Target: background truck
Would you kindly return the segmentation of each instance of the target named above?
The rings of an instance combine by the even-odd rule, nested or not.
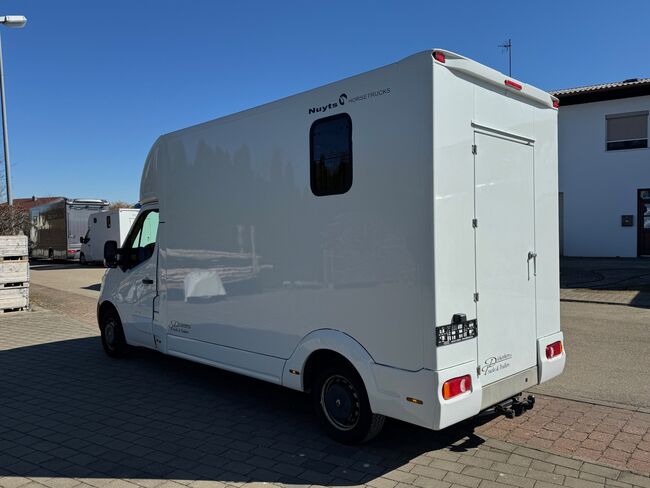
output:
[[[99,298],[98,319],[104,348],[110,356],[120,356],[132,344],[243,374],[312,394],[316,415],[330,436],[344,443],[360,442],[377,434],[387,416],[439,431],[495,405],[512,416],[532,406],[533,398],[520,400],[518,394],[563,372],[566,357],[560,327],[558,233],[557,100],[545,92],[457,54],[442,50],[427,50],[387,66],[249,110],[161,136],[152,147],[143,170],[140,193],[141,211],[122,247],[108,241],[104,254],[108,266]]]
[[[89,215],[102,210],[107,210],[109,206],[109,201],[100,199],[70,199],[62,197],[53,201],[30,209],[31,231],[31,256],[35,258],[78,260],[81,246],[80,238],[86,234]]]
[[[88,217],[87,230],[84,236],[80,238],[81,246],[79,259],[82,264],[103,262],[104,245],[106,241],[114,240],[121,245],[129,232],[130,228],[138,213],[138,209],[124,208],[110,210],[93,213]]]

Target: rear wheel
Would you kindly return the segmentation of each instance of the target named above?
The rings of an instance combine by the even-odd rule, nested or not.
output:
[[[321,424],[330,437],[344,444],[356,444],[370,440],[378,434],[383,426],[385,420],[385,416],[372,413],[365,388],[362,379],[352,367],[346,364],[333,364],[325,368],[317,375],[312,392],[314,407]]]
[[[118,315],[116,311],[112,309],[107,309],[102,315],[100,321],[101,340],[104,350],[108,356],[117,358],[125,355],[128,349],[122,325]]]

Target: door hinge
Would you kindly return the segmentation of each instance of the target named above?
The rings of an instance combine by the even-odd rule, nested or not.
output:
[[[474,302],[478,302],[479,300],[479,293],[477,292],[473,294],[473,296]]]
[[[472,154],[477,155],[477,146],[478,145],[474,144],[472,146]]]
[[[478,219],[474,218],[473,220],[472,218],[472,226],[473,228],[477,228],[478,226]]]
[[[477,366],[476,370],[477,372],[477,376],[480,376],[481,368],[480,366]]]

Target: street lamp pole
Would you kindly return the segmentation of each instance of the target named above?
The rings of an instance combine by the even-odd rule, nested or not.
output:
[[[6,111],[5,91],[4,84],[4,72],[2,56],[2,52],[1,35],[0,37],[0,98],[2,117],[3,139],[4,156],[6,188],[7,205],[12,206],[13,202],[11,188],[10,159],[9,157],[8,134]]]
[[[7,202],[9,206],[13,206],[13,201],[11,189],[10,158],[9,151],[8,130],[7,121],[5,92],[4,73],[1,38],[0,36],[0,100],[2,116],[3,140],[4,156]],[[0,23],[10,27],[19,28],[24,26],[27,19],[23,16],[0,16]]]

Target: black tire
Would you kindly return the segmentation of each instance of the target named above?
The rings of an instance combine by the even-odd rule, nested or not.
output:
[[[115,358],[123,357],[128,352],[128,347],[121,322],[117,313],[112,309],[107,309],[102,315],[100,319],[100,328],[102,345],[105,352],[108,356]]]
[[[376,436],[382,429],[385,419],[383,415],[374,414],[371,410],[364,384],[360,376],[351,366],[341,362],[329,365],[318,372],[312,390],[312,398],[315,411],[320,423],[328,435],[335,440],[343,444],[352,445],[365,442]]]

